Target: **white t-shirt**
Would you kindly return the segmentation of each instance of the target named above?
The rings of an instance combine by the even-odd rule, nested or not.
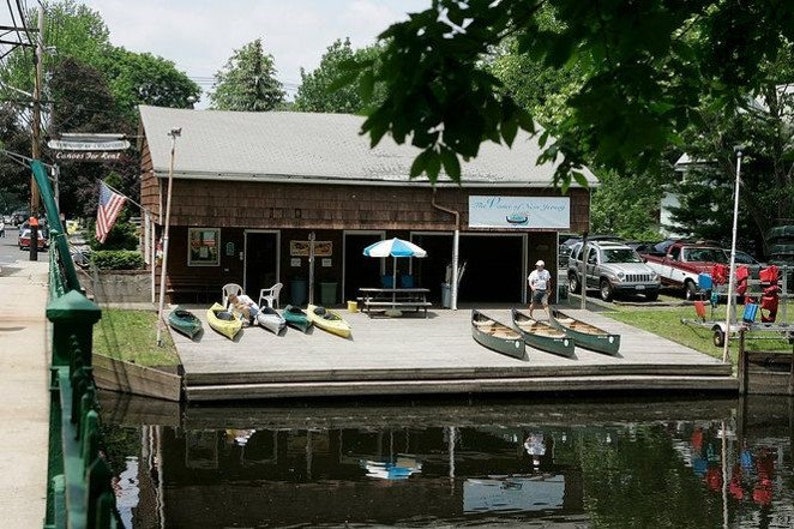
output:
[[[546,290],[550,281],[551,281],[551,276],[548,270],[544,269],[540,270],[534,269],[530,274],[528,278],[529,285],[532,290]]]

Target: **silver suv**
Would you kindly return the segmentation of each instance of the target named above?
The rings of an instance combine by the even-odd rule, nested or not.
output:
[[[635,250],[621,242],[600,241],[587,243],[586,275],[586,289],[598,289],[602,300],[610,301],[618,294],[641,294],[649,301],[655,301],[658,297],[661,283],[658,274],[646,264]],[[568,268],[569,290],[574,293],[579,293],[583,282],[581,278],[583,254],[581,241],[572,248]]]

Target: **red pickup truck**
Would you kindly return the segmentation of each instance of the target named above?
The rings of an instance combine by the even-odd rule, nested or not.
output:
[[[728,264],[729,258],[721,247],[684,242],[676,242],[669,246],[665,254],[659,254],[647,253],[641,254],[647,264],[659,274],[663,286],[681,288],[686,299],[691,300],[695,299],[698,291],[698,274],[703,273],[711,273],[714,264]]]

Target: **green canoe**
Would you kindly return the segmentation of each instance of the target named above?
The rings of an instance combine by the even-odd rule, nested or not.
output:
[[[618,352],[620,345],[620,335],[613,334],[593,325],[574,318],[556,309],[551,309],[551,315],[550,324],[555,327],[561,330],[568,336],[573,339],[576,345],[590,350],[606,354],[614,355]]]
[[[562,331],[554,327],[550,324],[544,321],[535,320],[531,318],[526,314],[514,308],[511,311],[513,325],[521,332],[524,342],[531,347],[551,353],[567,357],[573,357],[575,350],[575,345],[574,340],[569,337]]]
[[[476,341],[485,347],[497,352],[519,359],[525,359],[525,346],[521,334],[514,329],[504,324],[499,322],[477,310],[472,310],[471,316],[472,336]]]

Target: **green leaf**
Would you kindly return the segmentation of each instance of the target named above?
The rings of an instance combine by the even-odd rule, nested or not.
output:
[[[447,148],[442,147],[440,153],[441,160],[444,168],[445,173],[449,176],[449,178],[455,182],[460,182],[461,172],[461,167],[460,162],[455,152]]]
[[[509,119],[503,122],[501,126],[501,132],[504,139],[507,145],[512,147],[513,142],[517,134],[518,128],[518,122],[514,119]]]
[[[432,153],[432,149],[426,149],[419,154],[414,160],[410,169],[409,176],[412,179],[418,176],[424,172],[428,164],[428,160],[431,153]]]

